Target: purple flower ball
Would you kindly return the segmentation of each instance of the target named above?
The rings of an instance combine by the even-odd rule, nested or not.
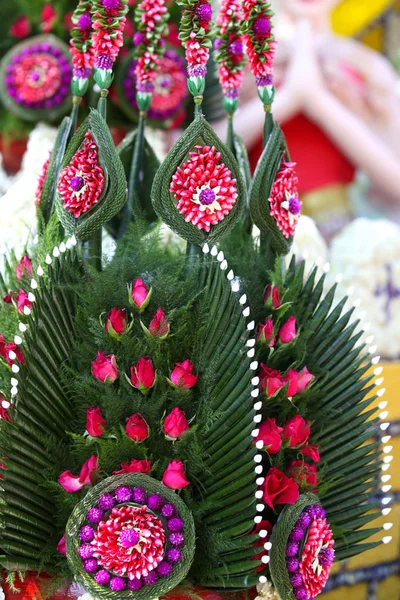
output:
[[[178,532],[182,531],[183,527],[183,521],[179,517],[175,517],[168,520],[167,525],[169,531],[174,532]]]
[[[133,42],[135,46],[139,46],[140,44],[145,43],[146,39],[146,35],[145,33],[141,31],[137,31],[134,35],[133,38]]]
[[[109,583],[111,576],[109,572],[103,569],[102,569],[95,574],[94,579],[96,583],[103,586],[107,585]]]
[[[177,563],[181,560],[182,554],[181,550],[177,548],[171,548],[167,550],[166,555],[165,555],[167,560],[173,563]]]
[[[104,513],[101,509],[97,507],[92,507],[94,508],[90,509],[87,515],[87,520],[92,523],[99,524],[102,519]]]
[[[91,29],[92,25],[92,19],[90,13],[86,12],[79,17],[78,22],[78,24],[77,22],[78,28],[82,31],[88,31]]]
[[[235,40],[229,45],[228,49],[230,54],[234,56],[239,56],[243,55],[243,45],[241,41],[239,40]]]
[[[85,183],[83,177],[79,176],[74,176],[70,181],[70,186],[73,191],[77,192],[81,190]]]
[[[171,573],[173,569],[173,565],[172,564],[167,562],[168,561],[162,561],[158,566],[157,571],[159,576],[162,577],[168,577]]]
[[[103,494],[105,495],[101,496],[98,502],[99,507],[105,511],[111,510],[115,504],[115,500],[113,496],[110,494]]]
[[[148,499],[147,504],[150,509],[154,511],[156,511],[160,510],[163,505],[165,501],[163,497],[161,495],[157,494],[153,494],[148,497]]]
[[[129,502],[131,501],[133,497],[133,493],[132,489],[126,486],[119,486],[115,491],[115,497],[117,501],[117,503],[124,503]]]
[[[319,556],[319,562],[322,566],[326,566],[330,567],[333,563],[335,554],[333,549],[331,548],[325,548],[320,551]]]
[[[270,21],[267,17],[261,16],[254,21],[253,28],[254,33],[264,36],[269,35],[269,34],[271,30],[271,25]]]
[[[108,10],[114,10],[120,7],[120,0],[102,0],[102,4],[105,9]]]
[[[301,201],[297,198],[292,196],[289,200],[289,212],[294,215],[296,215],[300,213],[302,205]]]
[[[121,577],[112,577],[110,583],[110,587],[112,591],[119,592],[125,589],[126,585],[125,580]]]
[[[201,190],[199,196],[199,200],[202,205],[208,205],[212,204],[215,200],[216,196],[214,191],[213,190],[209,188],[204,188],[206,189]]]
[[[290,576],[290,582],[292,586],[294,588],[302,586],[303,582],[302,577],[300,573],[296,573]]]
[[[92,545],[87,543],[78,547],[78,555],[79,555],[81,559],[87,559],[92,557],[93,555],[94,549]]]
[[[212,12],[213,14],[212,6],[205,2],[204,3],[198,4],[195,10],[195,13],[198,18],[200,22],[210,22],[212,18]]]
[[[297,556],[299,549],[299,544],[295,542],[289,542],[286,548],[286,556],[289,557],[293,557]]]
[[[287,559],[287,569],[289,573],[294,573],[298,570],[299,566],[299,560],[296,558],[292,557]]]
[[[140,536],[138,532],[136,530],[127,528],[122,531],[119,538],[119,542],[123,545],[122,546],[126,548],[130,548],[134,546],[139,542]]]
[[[185,540],[184,536],[181,532],[177,532],[171,534],[168,539],[172,546],[181,546],[184,544],[184,540]]]
[[[113,61],[112,57],[106,54],[102,54],[100,55],[99,55],[96,61],[95,67],[98,69],[103,70],[111,70],[113,66]]]
[[[174,505],[170,503],[168,503],[164,505],[161,510],[161,515],[165,518],[169,518],[173,517],[176,513],[176,509]]]
[[[153,569],[148,575],[143,577],[144,584],[147,585],[154,585],[158,580],[159,579],[157,574]]]
[[[213,45],[215,50],[217,50],[218,51],[223,43],[223,40],[220,38],[216,38]]]
[[[128,586],[129,590],[133,591],[137,591],[141,589],[143,586],[143,581],[140,579],[135,578],[133,579],[128,581]]]
[[[144,504],[146,501],[146,492],[144,489],[140,488],[134,488],[133,491],[133,501],[136,503],[140,504]]]
[[[310,524],[312,520],[312,517],[308,514],[303,512],[300,516],[297,522],[297,526],[304,529],[308,527]]]
[[[80,539],[85,542],[91,542],[94,538],[95,533],[92,527],[85,525],[80,529],[79,536]]]
[[[326,516],[325,510],[324,510],[322,506],[318,505],[315,505],[314,508],[314,517],[317,518],[325,518]]]
[[[306,600],[308,595],[306,590],[304,587],[301,587],[294,589],[294,593],[296,600]]]
[[[85,571],[87,571],[89,573],[93,573],[97,570],[98,566],[98,561],[94,558],[90,558],[83,563],[83,564]]]
[[[291,540],[289,541],[293,541],[297,542],[302,540],[304,535],[304,531],[301,527],[297,526],[295,526],[292,531],[289,538]]]

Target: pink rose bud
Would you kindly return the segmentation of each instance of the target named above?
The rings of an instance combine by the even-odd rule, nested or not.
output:
[[[172,371],[170,377],[170,383],[175,387],[186,389],[192,388],[197,382],[198,376],[193,375],[193,370],[194,366],[189,359],[187,359],[181,363],[176,363],[175,367]]]
[[[103,417],[101,411],[100,407],[95,407],[93,408],[88,408],[87,410],[86,429],[90,436],[95,437],[101,437],[103,434],[107,425],[107,423]]]
[[[133,441],[138,442],[142,442],[147,438],[149,433],[149,429],[148,425],[142,416],[138,413],[133,415],[126,420],[126,425],[125,429],[126,433]]]
[[[57,545],[57,551],[61,554],[66,555],[67,551],[66,550],[66,535],[64,534],[62,538],[60,540]]]
[[[17,305],[17,309],[19,313],[23,314],[24,312],[24,308],[26,308],[30,310],[32,307],[32,303],[29,299],[29,295],[24,290],[20,289],[19,292],[16,297]]]
[[[115,307],[108,313],[105,325],[106,332],[116,339],[120,339],[128,329],[127,315],[126,310],[120,310]]]
[[[285,423],[284,427],[283,436],[284,439],[289,441],[289,447],[300,447],[308,443],[310,435],[311,429],[311,421],[305,421],[303,417],[299,413]]]
[[[84,487],[96,483],[99,471],[98,460],[98,456],[92,455],[84,464],[79,475],[78,476],[74,475],[69,471],[65,471],[58,477],[58,483],[69,493],[73,493],[80,490]]]
[[[11,27],[9,31],[11,35],[17,38],[22,39],[28,36],[31,30],[31,26],[29,20],[27,16],[18,17]]]
[[[28,255],[24,255],[16,266],[16,276],[18,281],[21,281],[25,274],[28,278],[32,276],[32,265],[31,260]]]
[[[138,389],[141,393],[145,395],[149,393],[150,389],[154,386],[156,379],[156,373],[152,363],[151,358],[147,357],[141,357],[135,366],[131,367],[130,371],[131,377],[130,382],[132,386]]]
[[[159,308],[156,313],[149,325],[148,330],[151,336],[157,338],[161,340],[165,339],[169,333],[169,324],[164,313],[162,308]]]
[[[264,449],[270,454],[277,454],[281,447],[282,442],[281,435],[283,429],[276,424],[276,420],[273,418],[268,418],[260,424],[258,436],[254,439],[255,443],[262,441],[264,445]]]
[[[282,326],[279,331],[278,336],[282,343],[289,343],[296,338],[297,333],[296,332],[296,318],[292,315]]]
[[[119,373],[115,355],[106,356],[104,352],[98,352],[96,361],[92,361],[92,374],[98,381],[111,384],[115,382],[119,375]]]
[[[320,462],[319,444],[308,444],[308,445],[300,449],[300,451],[303,455],[303,456],[311,458],[314,462]]]
[[[140,473],[149,474],[151,469],[151,462],[145,459],[141,460],[131,459],[130,463],[121,463],[121,469],[113,472],[113,475],[128,473]]]
[[[177,490],[181,489],[191,484],[186,478],[183,462],[176,460],[174,460],[169,463],[167,468],[164,473],[162,480],[163,484],[172,489]]]
[[[171,412],[165,419],[163,429],[165,434],[169,439],[174,440],[182,436],[183,433],[189,429],[189,425],[184,411],[180,410],[177,406]]]
[[[150,290],[148,290],[142,279],[136,279],[133,283],[129,288],[130,296],[129,300],[130,304],[136,308],[139,312],[143,312],[148,305],[150,301],[152,293],[152,289],[150,286]]]
[[[281,306],[281,302],[279,292],[279,288],[280,287],[269,284],[266,289],[264,297],[264,303],[267,307],[271,307],[275,309],[279,308]]]
[[[275,343],[274,330],[274,325],[272,319],[266,319],[265,323],[259,324],[257,335],[257,340],[264,344],[268,344],[271,347],[273,347]]]
[[[300,393],[304,391],[308,386],[315,376],[309,372],[306,366],[300,371],[298,373],[298,393]]]

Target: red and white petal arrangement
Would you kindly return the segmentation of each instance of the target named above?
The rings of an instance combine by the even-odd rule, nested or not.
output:
[[[243,12],[245,21],[244,38],[250,69],[255,77],[258,88],[264,88],[273,85],[273,66],[277,44],[272,32],[272,27],[271,18],[273,14],[270,6],[270,2],[263,0],[243,0]]]
[[[287,162],[282,162],[282,164],[276,178],[269,197],[270,213],[285,238],[288,238],[294,235],[297,223],[299,219],[302,204],[300,200],[297,187],[298,179],[295,170],[295,163]]]
[[[91,9],[92,15],[92,28],[93,30],[92,39],[96,73],[95,74],[96,81],[101,88],[107,88],[111,85],[112,79],[111,72],[115,61],[123,44],[123,34],[126,22],[126,14],[128,10],[128,0],[93,0]]]
[[[70,52],[72,57],[73,67],[73,72],[72,91],[75,96],[81,96],[86,92],[87,88],[88,80],[91,74],[95,59],[94,51],[92,41],[92,29],[91,0],[80,0],[78,5],[71,18],[72,22],[74,26],[71,31]]]

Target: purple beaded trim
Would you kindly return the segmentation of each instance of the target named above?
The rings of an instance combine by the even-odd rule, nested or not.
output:
[[[96,69],[105,70],[111,70],[113,66],[113,61],[112,57],[106,54],[102,54],[97,58],[95,66]]]
[[[180,563],[182,556],[182,548],[185,542],[183,521],[180,517],[176,507],[159,494],[149,494],[142,488],[123,485],[118,487],[111,493],[106,493],[99,498],[97,504],[89,510],[86,516],[86,522],[80,529],[78,534],[80,543],[76,551],[82,562],[83,569],[92,576],[96,583],[117,593],[125,589],[138,592],[143,586],[151,586],[161,579],[170,576],[176,564]],[[107,520],[112,509],[128,503],[145,506],[163,522],[167,536],[163,559],[156,568],[147,575],[139,579],[130,580],[126,577],[117,576],[100,565],[93,555],[93,547],[91,543],[95,539],[95,534],[100,522]],[[128,551],[137,541],[138,534],[133,530],[126,529],[121,536],[121,543]]]
[[[8,94],[16,104],[31,109],[50,109],[58,106],[63,103],[69,94],[72,74],[72,67],[67,57],[60,48],[53,46],[48,42],[34,43],[30,46],[26,46],[18,52],[13,55],[10,63],[6,66],[4,82]],[[36,101],[28,101],[20,96],[15,84],[15,78],[16,72],[20,65],[22,60],[28,57],[37,54],[46,54],[57,60],[61,74],[61,80],[58,88],[52,97]]]
[[[205,77],[207,73],[207,69],[205,65],[194,65],[188,67],[187,72],[189,77]]]
[[[77,78],[86,79],[88,79],[89,78],[91,74],[91,70],[86,68],[74,68],[73,71],[73,76]]]

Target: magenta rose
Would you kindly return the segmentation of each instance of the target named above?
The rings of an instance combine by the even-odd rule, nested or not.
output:
[[[300,451],[303,455],[304,456],[310,458],[315,462],[320,462],[319,444],[308,444],[308,445],[301,448]]]
[[[151,358],[147,357],[142,357],[130,370],[131,377],[130,378],[130,382],[133,387],[139,389],[140,392],[145,395],[149,393],[150,389],[154,386],[156,379],[156,373],[152,363]]]
[[[284,424],[283,438],[286,440],[289,440],[289,447],[300,447],[306,444],[309,440],[311,429],[311,421],[305,421],[301,415],[297,414]]]
[[[16,276],[18,281],[21,281],[25,274],[28,278],[32,276],[32,265],[31,260],[28,255],[24,255],[16,266]]]
[[[119,373],[115,355],[111,355],[107,356],[104,352],[98,352],[96,361],[92,361],[92,374],[98,381],[106,383],[114,383],[118,377]]]
[[[260,424],[258,436],[255,438],[255,442],[262,441],[264,445],[264,449],[270,454],[275,454],[279,452],[282,443],[281,434],[283,432],[283,428],[279,427],[276,423],[276,420],[273,418],[268,418]]]
[[[193,371],[194,367],[193,363],[188,359],[187,359],[181,363],[176,363],[175,367],[172,371],[170,375],[170,383],[175,387],[186,389],[192,388],[197,382],[198,376],[193,375]]]
[[[77,476],[68,471],[64,471],[58,478],[58,482],[67,492],[72,493],[80,490],[84,487],[96,483],[99,471],[98,460],[98,456],[94,455],[87,460],[82,467],[79,475]]]
[[[170,439],[174,440],[182,436],[183,433],[189,429],[189,425],[184,411],[180,410],[177,406],[171,412],[165,419],[163,429],[166,436]]]
[[[67,554],[66,547],[66,535],[64,534],[62,538],[60,540],[57,545],[57,551],[61,554],[65,555]]]
[[[306,366],[300,371],[298,373],[298,393],[300,393],[304,391],[308,386],[314,377],[308,370]]]
[[[32,303],[29,299],[29,295],[24,290],[20,289],[19,292],[16,297],[17,305],[17,309],[19,313],[23,314],[25,308],[30,310],[32,307]]]
[[[5,345],[5,346],[2,352],[1,347],[1,339],[0,342],[0,356],[3,356],[9,365],[12,365],[16,359],[20,364],[25,364],[25,359],[19,346],[13,342]],[[16,356],[15,358],[10,358],[10,352],[14,352]]]
[[[165,339],[169,333],[169,324],[165,315],[162,308],[159,308],[157,311],[148,328],[150,335],[161,340]]]
[[[90,436],[95,437],[101,437],[103,434],[107,425],[107,423],[103,417],[101,411],[100,407],[87,408],[86,423],[86,429]]]
[[[265,323],[260,323],[258,329],[257,336],[257,340],[264,344],[268,344],[271,347],[273,347],[275,343],[274,330],[274,325],[272,319],[266,319]]]
[[[142,415],[137,413],[129,417],[126,421],[126,425],[125,430],[127,435],[135,442],[142,442],[148,437],[149,433],[149,429],[148,425]]]
[[[292,315],[281,327],[278,334],[279,339],[283,344],[289,343],[295,339],[297,334],[296,329],[296,318]]]
[[[316,465],[311,465],[300,460],[297,460],[289,462],[288,467],[288,475],[293,478],[299,483],[305,483],[309,486],[315,488],[318,484],[318,470]]]
[[[298,485],[293,478],[287,476],[276,467],[271,467],[261,487],[263,494],[263,501],[272,509],[274,509],[275,505],[292,504],[298,500],[299,494],[299,490]]]
[[[126,332],[128,328],[127,315],[126,310],[121,310],[114,307],[108,314],[106,319],[105,328],[107,332],[113,337],[117,339],[120,339],[122,335]]]
[[[264,297],[264,304],[269,308],[271,307],[275,309],[279,308],[281,305],[281,303],[278,286],[274,286],[270,284],[269,284],[266,289]]]
[[[149,475],[151,468],[151,462],[148,460],[140,460],[132,459],[130,463],[121,463],[121,469],[113,472],[113,475],[128,473],[143,473]]]
[[[148,289],[144,283],[142,279],[136,279],[129,288],[130,295],[129,300],[130,304],[136,308],[139,312],[143,312],[148,305],[150,301],[152,292],[152,288]]]
[[[177,490],[181,489],[191,484],[186,478],[184,467],[183,463],[178,460],[173,460],[168,464],[167,468],[164,473],[162,480],[163,484],[172,489]]]

